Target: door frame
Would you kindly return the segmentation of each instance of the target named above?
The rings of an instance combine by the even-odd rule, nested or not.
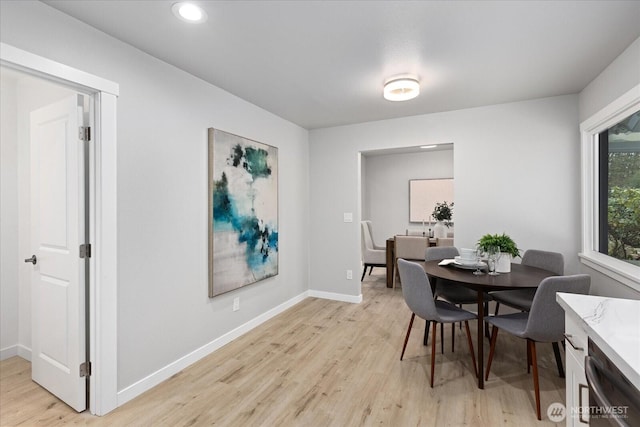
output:
[[[92,368],[89,384],[89,411],[95,415],[104,415],[118,406],[117,393],[117,185],[116,104],[119,91],[119,84],[0,42],[0,65],[18,70],[59,84],[92,97],[94,106],[92,138],[89,151],[89,183],[90,189],[89,204],[89,241],[92,245],[92,255],[89,262],[89,326],[89,351]]]

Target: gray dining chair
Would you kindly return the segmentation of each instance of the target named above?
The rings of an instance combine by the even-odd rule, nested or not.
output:
[[[535,267],[554,272],[555,274],[560,276],[564,274],[564,258],[561,253],[530,249],[525,252],[522,258],[522,264]],[[529,311],[536,289],[534,288],[526,288],[525,289],[498,291],[494,291],[489,293],[496,304],[494,315],[498,314],[500,303],[523,311]]]
[[[536,350],[535,342],[547,342],[556,343],[562,340],[565,327],[564,311],[556,301],[556,292],[562,292],[580,294],[588,294],[590,286],[590,276],[585,274],[567,276],[555,276],[544,278],[537,289],[533,299],[530,311],[489,317],[485,318],[485,322],[492,325],[490,350],[486,367],[485,382],[488,378],[491,365],[495,352],[498,330],[501,329],[513,335],[527,340],[527,356],[528,370],[533,366],[533,376],[537,419],[541,420],[539,383]]]
[[[431,354],[431,373],[430,386],[434,386],[436,335],[436,330],[437,323],[449,323],[464,322],[475,375],[477,376],[477,369],[474,351],[469,328],[468,321],[476,318],[475,314],[455,306],[445,301],[434,299],[429,280],[422,266],[414,262],[398,259],[398,267],[401,278],[403,296],[407,305],[412,312],[400,359],[402,361],[416,315],[433,323]],[[440,339],[444,340],[443,334]]]
[[[497,291],[489,292],[489,294],[496,303],[494,315],[498,315],[500,304],[506,305],[522,311],[529,311],[537,288],[525,288],[524,289]],[[564,256],[560,253],[533,249],[529,249],[524,253],[521,264],[539,268],[550,271],[559,276],[564,275]],[[553,349],[559,376],[564,379],[565,376],[558,342],[553,342]]]
[[[456,305],[460,307],[464,304],[477,304],[477,292],[471,289],[453,282],[440,279],[436,283],[435,296]],[[457,256],[459,256],[459,252],[457,248],[452,246],[438,246],[434,247],[430,247],[425,250],[425,261],[439,260],[444,259],[453,259]],[[488,301],[492,298],[485,292],[484,297],[485,302],[484,309],[486,314],[488,308]],[[452,351],[454,351],[455,345],[455,340],[454,325],[452,325]],[[428,339],[428,328],[426,329],[424,342],[426,346]]]
[[[375,249],[373,243],[369,228],[365,221],[361,221],[361,243],[362,261],[364,265],[361,281],[363,281],[368,267],[370,269],[369,273],[370,275],[374,267],[386,267],[386,250]]]

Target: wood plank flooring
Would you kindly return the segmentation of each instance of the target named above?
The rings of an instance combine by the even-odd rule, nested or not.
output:
[[[546,415],[546,408],[553,402],[564,402],[564,380],[558,377],[551,345],[538,344],[542,421],[536,421],[531,376],[527,374],[525,342],[501,333],[498,339],[496,356],[484,390],[477,389],[463,329],[456,328],[455,352],[451,353],[451,328],[445,327],[445,354],[437,353],[435,387],[429,387],[430,349],[422,344],[424,321],[415,321],[403,362],[398,359],[410,316],[400,289],[392,290],[385,287],[384,269],[378,268],[363,283],[363,304],[353,304],[310,298],[274,318],[174,376],[158,386],[103,417],[94,417],[87,413],[78,414],[30,380],[30,364],[17,356],[0,363],[0,426],[62,425],[66,424],[106,426],[391,426],[528,426],[554,425]]]

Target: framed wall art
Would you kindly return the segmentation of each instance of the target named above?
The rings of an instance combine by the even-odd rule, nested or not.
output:
[[[209,253],[209,297],[213,297],[256,282],[278,274],[278,148],[215,129],[208,128],[208,141]]]
[[[417,222],[430,221],[432,213],[436,203],[446,201],[450,203],[454,201],[454,183],[453,178],[446,178],[442,179],[417,179],[409,180],[409,222]]]

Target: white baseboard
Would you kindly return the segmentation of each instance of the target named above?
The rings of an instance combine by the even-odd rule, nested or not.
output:
[[[319,298],[339,301],[343,302],[356,303],[361,303],[363,299],[361,294],[357,296],[335,293],[313,290],[309,290],[309,296]]]
[[[32,357],[32,353],[31,349],[20,344],[18,346],[18,356],[19,356],[26,360],[31,361]]]
[[[31,349],[28,348],[20,344],[15,345],[11,346],[1,349],[0,350],[0,361],[5,360],[11,357],[18,356],[26,360],[31,361]]]
[[[2,349],[0,349],[0,361],[5,360],[7,359],[18,355],[18,345],[14,345],[12,346],[6,347]]]
[[[199,348],[122,390],[117,393],[117,406],[120,406],[154,387],[177,373],[210,354],[218,349],[270,319],[302,301],[309,296],[309,291],[306,291],[301,294],[285,302],[242,325],[222,336]]]

